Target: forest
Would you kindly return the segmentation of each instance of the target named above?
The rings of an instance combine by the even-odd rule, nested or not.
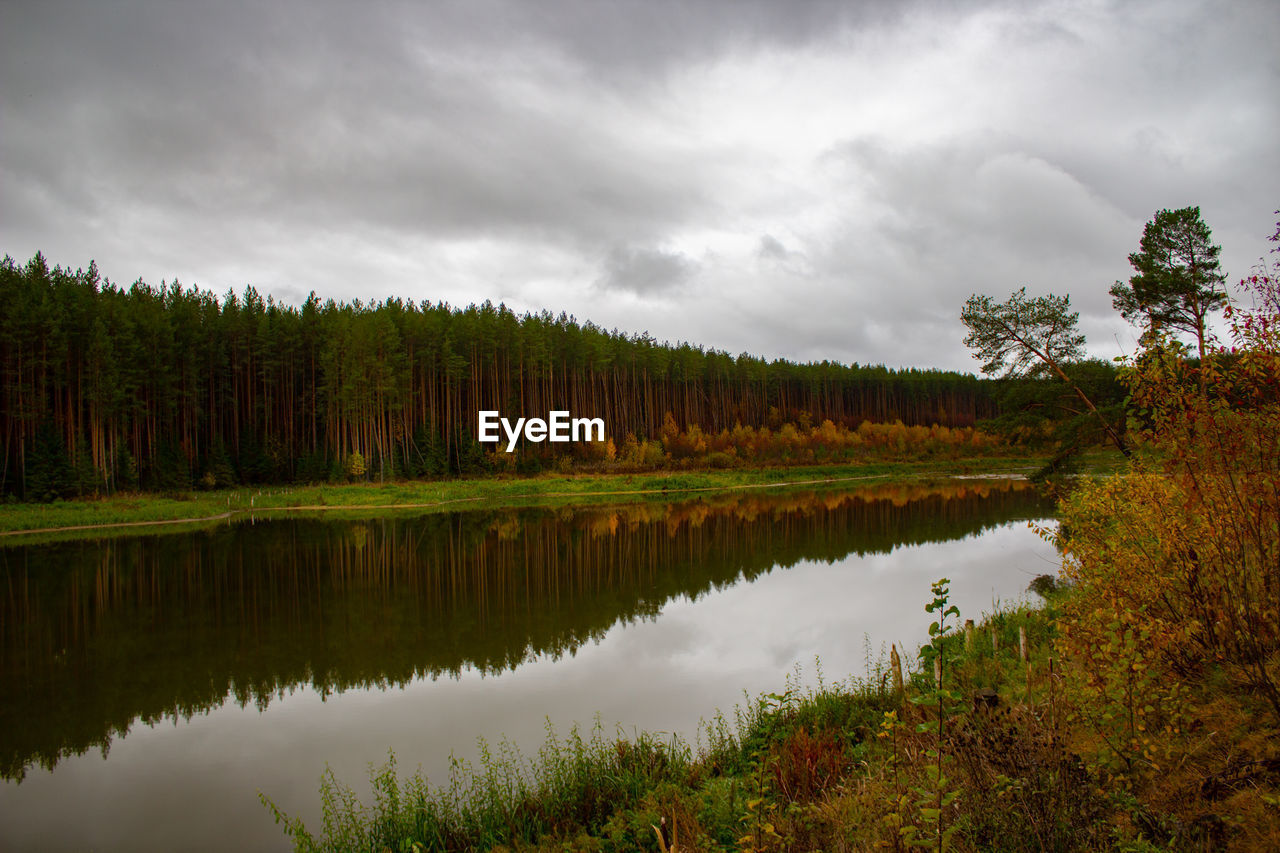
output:
[[[223,295],[177,283],[115,285],[91,263],[86,270],[53,266],[39,253],[23,265],[5,255],[0,276],[0,494],[28,501],[135,490],[165,491],[247,484],[400,478],[483,473],[494,466],[493,446],[475,442],[476,411],[495,410],[510,418],[543,416],[553,408],[604,420],[611,447],[632,447],[639,458],[677,437],[697,447],[700,434],[716,436],[739,427],[776,431],[788,424],[816,432],[827,420],[843,436],[865,423],[964,429],[998,413],[996,383],[964,373],[823,362],[801,364],[654,340],[647,332],[625,333],[549,312],[519,314],[489,302],[462,308],[426,301],[335,302],[312,295],[299,307],[282,304],[250,287]],[[519,471],[536,471],[554,460],[554,446],[524,444],[514,458]]]

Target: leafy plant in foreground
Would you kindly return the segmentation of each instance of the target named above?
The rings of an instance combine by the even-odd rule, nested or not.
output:
[[[917,725],[917,733],[932,735],[932,743],[925,753],[927,760],[924,767],[928,784],[915,789],[920,798],[915,801],[920,825],[903,825],[900,830],[905,841],[912,846],[935,847],[941,853],[959,828],[958,824],[947,821],[947,816],[960,792],[945,772],[949,759],[945,745],[948,719],[955,711],[960,698],[959,694],[945,688],[949,661],[946,652],[946,641],[953,631],[946,618],[953,615],[958,621],[960,614],[958,607],[949,604],[949,579],[943,577],[932,585],[933,600],[925,607],[927,613],[938,613],[938,619],[929,625],[930,642],[921,648],[919,656],[925,664],[926,676],[931,662],[934,674],[933,689],[911,698],[912,703],[936,711],[936,719],[927,719]]]

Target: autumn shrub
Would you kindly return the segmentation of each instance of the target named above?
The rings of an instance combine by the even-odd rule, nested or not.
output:
[[[346,459],[345,470],[349,479],[354,480],[358,480],[363,478],[367,471],[366,462],[364,456],[357,452],[349,453]]]
[[[1207,391],[1201,394],[1198,377],[1179,346],[1167,342],[1148,352],[1126,372],[1142,438],[1160,455],[1154,464],[1136,466],[1129,475],[1082,489],[1066,507],[1066,575],[1080,584],[1082,594],[1075,602],[1076,646],[1094,644],[1123,626],[1169,669],[1185,677],[1215,666],[1223,668],[1239,686],[1258,692],[1269,704],[1274,722],[1280,723],[1280,502],[1280,406],[1274,389],[1280,388],[1280,358],[1274,350],[1253,346],[1219,357],[1197,369],[1208,374]]]
[[[623,471],[645,471],[654,470],[664,464],[666,459],[662,447],[658,442],[638,439],[634,434],[629,432],[624,439],[621,448],[617,453],[616,460],[616,467]]]
[[[737,464],[736,452],[732,450],[728,452],[718,451],[708,454],[705,461],[708,467],[715,469],[725,469],[735,467]]]
[[[1172,338],[1148,334],[1144,350],[1120,371],[1129,391],[1130,435],[1141,452],[1124,475],[1083,485],[1063,504],[1059,540],[1064,552],[1063,576],[1075,589],[1064,600],[1059,647],[1070,661],[1068,689],[1078,745],[1104,787],[1138,795],[1129,812],[1136,835],[1162,844],[1205,843],[1225,832],[1215,806],[1202,794],[1205,785],[1235,766],[1263,767],[1280,760],[1274,740],[1280,729],[1280,345],[1280,308],[1274,275],[1249,282],[1263,292],[1259,309],[1230,308],[1230,345],[1213,348],[1202,362]],[[1249,781],[1254,797],[1276,797],[1260,774]],[[1248,831],[1273,832],[1277,821],[1260,810],[1258,822]],[[1222,805],[1239,816],[1247,808]]]
[[[1108,805],[1084,762],[1069,750],[1052,720],[1047,720],[1044,707],[1003,707],[979,710],[960,719],[952,735],[950,745],[965,793],[957,800],[968,843],[986,851],[1057,850],[1098,850],[1106,842]]]
[[[907,426],[900,421],[881,423],[862,422],[856,429],[827,419],[814,426],[806,413],[799,413],[795,419],[757,428],[740,424],[713,434],[692,423],[683,430],[670,413],[666,414],[658,440],[641,440],[628,433],[614,457],[602,452],[591,459],[616,469],[630,471],[700,467],[724,468],[755,464],[791,464],[832,463],[891,460],[908,461],[935,458],[956,458],[986,454],[1006,448],[1000,440],[972,427]]]
[[[1062,522],[1069,534],[1068,550],[1064,558],[1064,573],[1077,587],[1077,593],[1065,603],[1066,615],[1061,629],[1062,645],[1076,665],[1072,671],[1079,718],[1097,734],[1095,761],[1119,782],[1142,770],[1158,770],[1165,758],[1154,754],[1157,744],[1167,751],[1173,737],[1181,734],[1181,679],[1172,675],[1188,676],[1186,656],[1195,627],[1186,612],[1193,593],[1190,576],[1181,573],[1188,525],[1176,486],[1166,478],[1149,473],[1138,473],[1084,486],[1071,497]]]
[[[807,727],[799,727],[775,746],[770,762],[776,788],[787,801],[793,803],[811,803],[844,773],[848,763],[841,735],[830,728],[811,733]]]

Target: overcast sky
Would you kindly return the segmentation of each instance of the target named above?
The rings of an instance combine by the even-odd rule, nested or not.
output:
[[[1107,287],[1129,269],[1144,224],[1160,208],[1199,205],[1235,281],[1270,248],[1280,196],[1280,7],[1272,0],[1217,2],[836,2],[832,0],[459,0],[455,2],[4,2],[0,7],[0,250],[23,262],[40,249],[53,264],[98,267],[115,282],[174,280],[223,293],[249,284],[290,304],[306,297],[506,302],[512,309],[564,311],[609,328],[773,357],[977,370],[963,343],[959,311],[970,293],[1070,293],[1094,353],[1108,358],[1132,347],[1135,336],[1111,309]]]

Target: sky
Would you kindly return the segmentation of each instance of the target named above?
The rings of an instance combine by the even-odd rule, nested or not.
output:
[[[0,251],[22,263],[41,250],[52,265],[97,267],[115,283],[177,281],[221,294],[248,286],[294,305],[314,290],[321,298],[505,303],[514,310],[564,312],[606,328],[769,357],[977,371],[958,314],[970,294],[1070,294],[1092,354],[1107,359],[1133,350],[1137,335],[1110,306],[1109,285],[1127,277],[1145,223],[1160,209],[1199,205],[1234,283],[1272,249],[1280,195],[1280,9],[1273,0],[1064,2],[866,0],[460,0],[449,2],[6,0],[0,6]]]

